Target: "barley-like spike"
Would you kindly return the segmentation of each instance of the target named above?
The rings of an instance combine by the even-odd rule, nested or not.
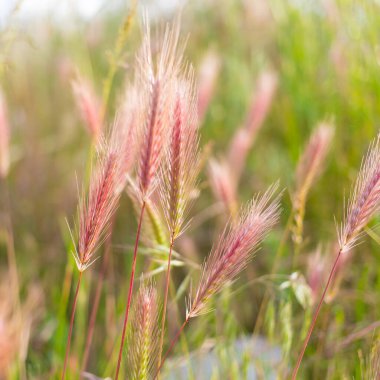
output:
[[[369,147],[367,154],[363,160],[357,179],[353,188],[351,196],[347,204],[346,212],[344,221],[341,226],[339,234],[339,241],[342,252],[346,252],[356,245],[361,236],[363,228],[380,208],[380,133]]]
[[[251,253],[255,251],[262,240],[276,223],[279,218],[280,207],[279,202],[280,197],[278,196],[272,201],[275,192],[278,186],[274,185],[269,188],[261,197],[256,197],[248,204],[243,212],[239,222],[231,226],[228,223],[225,229],[204,265],[198,287],[187,311],[187,317],[191,318],[206,312],[207,301],[212,295],[216,293],[228,282],[234,280],[237,276],[246,266],[252,257]]]
[[[141,52],[137,58],[138,71],[136,80],[140,89],[141,103],[143,108],[144,122],[142,126],[142,133],[141,156],[138,169],[139,188],[143,198],[147,198],[153,190],[157,181],[157,174],[161,159],[166,145],[168,133],[168,126],[173,108],[172,103],[174,86],[174,82],[181,67],[182,61],[182,57],[178,52],[179,24],[172,28],[166,27],[161,49],[154,62],[151,51],[150,32],[148,27]]]
[[[97,165],[90,179],[89,191],[87,196],[82,196],[79,207],[79,235],[76,261],[79,270],[84,271],[93,261],[93,254],[105,238],[105,233],[110,220],[118,205],[119,198],[121,193],[120,188],[124,182],[125,158],[122,145],[115,136],[120,132],[115,131],[120,125],[115,122],[110,140],[99,145],[98,160]]]
[[[189,201],[196,184],[196,180],[199,169],[199,159],[198,148],[199,144],[198,127],[196,108],[196,98],[193,86],[193,73],[190,68],[188,73],[176,83],[175,99],[175,103],[169,139],[169,143],[165,152],[165,160],[160,175],[160,196],[167,223],[169,228],[170,234],[174,239],[180,235],[184,227],[188,210]]]
[[[129,374],[128,379],[133,380],[147,380],[152,378],[153,374],[157,367],[158,340],[159,334],[158,324],[159,308],[159,304],[157,292],[152,284],[145,284],[142,282],[133,307],[131,323],[128,336],[128,345],[129,349],[127,353],[127,359]]]

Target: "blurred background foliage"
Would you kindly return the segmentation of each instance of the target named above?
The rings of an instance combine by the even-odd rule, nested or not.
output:
[[[308,258],[320,243],[324,249],[336,240],[335,216],[339,222],[343,214],[343,201],[360,166],[361,158],[369,143],[377,135],[380,118],[380,2],[375,0],[303,0],[210,0],[189,2],[182,8],[182,35],[188,37],[185,55],[198,69],[206,53],[211,51],[220,58],[221,66],[215,90],[202,125],[202,144],[211,141],[211,155],[218,157],[224,154],[235,131],[244,121],[261,71],[270,70],[277,74],[278,86],[270,110],[252,148],[238,191],[242,203],[278,179],[284,191],[282,223],[271,236],[240,280],[214,301],[215,310],[189,327],[187,338],[191,350],[200,347],[206,338],[221,343],[252,333],[265,290],[273,289],[261,333],[284,352],[282,366],[290,368],[299,349],[301,330],[307,314],[290,290],[279,285],[295,271],[306,277]],[[23,1],[3,21],[0,32],[0,48],[1,86],[6,97],[11,134],[11,170],[7,180],[22,298],[26,298],[32,283],[41,287],[37,321],[32,330],[26,357],[27,378],[53,378],[62,364],[68,320],[68,285],[75,274],[69,252],[71,243],[65,219],[73,226],[78,198],[77,183],[81,184],[89,164],[90,139],[78,114],[70,84],[77,73],[90,80],[99,96],[104,95],[110,67],[116,65],[105,120],[111,123],[125,84],[131,76],[134,55],[141,39],[141,12],[144,7],[150,11],[153,24],[172,19],[178,8],[162,11],[152,3],[140,2],[129,32],[118,56],[114,54],[119,31],[130,11],[130,6],[105,4],[89,18],[83,18],[73,12],[66,18],[43,17],[26,19],[19,17]],[[339,346],[350,334],[379,321],[380,273],[379,237],[375,228],[355,251],[347,265],[337,297],[325,307],[303,366],[303,378],[327,379],[361,378],[363,362],[360,358],[367,355],[373,342],[374,329],[347,345]],[[101,303],[90,366],[92,373],[109,376],[114,364],[109,364],[127,289],[130,258],[128,247],[133,241],[136,221],[132,206],[126,195],[117,214],[111,270]],[[304,243],[295,267],[292,263],[294,246],[290,237],[286,242],[276,277],[263,279],[270,273],[292,207],[291,198],[297,161],[314,127],[323,119],[335,124],[335,135],[323,174],[311,191],[306,205]],[[187,232],[195,247],[199,264],[209,251],[223,221],[220,215]],[[79,352],[83,344],[90,293],[100,266],[100,261],[93,266],[80,299],[76,322],[73,352]],[[195,216],[215,202],[204,170],[201,183],[201,194],[191,211]],[[243,378],[244,368],[233,369],[232,365],[216,378]],[[176,287],[180,289],[188,273],[187,269],[179,268],[172,271]],[[0,247],[1,267],[6,270],[6,244]],[[178,322],[172,317],[169,333],[175,332]],[[184,310],[183,294],[179,299],[180,312]],[[177,353],[185,352],[180,344]],[[3,211],[7,207],[2,195]]]

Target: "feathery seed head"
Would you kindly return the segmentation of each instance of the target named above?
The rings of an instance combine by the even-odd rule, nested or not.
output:
[[[254,198],[246,207],[242,214],[239,222],[234,225],[227,225],[218,242],[211,252],[209,257],[205,262],[195,296],[189,303],[186,317],[191,318],[201,314],[207,311],[206,304],[209,298],[216,293],[229,281],[233,281],[246,266],[252,257],[251,253],[256,250],[262,240],[279,219],[280,207],[279,201],[281,196],[273,197],[278,186],[274,185],[269,188],[261,197]]]
[[[78,251],[75,255],[76,261],[79,271],[84,271],[93,262],[92,257],[97,248],[101,244],[111,218],[117,208],[120,195],[120,189],[123,185],[124,181],[124,170],[125,166],[123,145],[119,143],[115,137],[116,132],[112,132],[111,137],[108,142],[104,141],[99,146],[98,159],[96,167],[91,176],[88,193],[87,197],[83,196],[80,202],[79,209],[79,230]],[[113,129],[117,128],[119,124],[115,123]]]
[[[148,379],[152,377],[157,368],[158,348],[158,339],[159,335],[158,322],[159,309],[157,292],[152,284],[146,284],[142,283],[134,303],[132,314],[132,321],[128,337],[130,349],[128,351],[127,360],[129,372],[129,378],[133,380]]]
[[[145,38],[140,54],[137,57],[137,85],[140,90],[141,101],[143,112],[142,135],[141,154],[138,171],[139,187],[142,197],[149,197],[156,184],[157,177],[157,173],[162,155],[167,142],[167,138],[169,130],[168,127],[173,109],[174,84],[182,64],[182,56],[178,51],[179,24],[175,24],[172,28],[167,27],[160,47],[158,53],[153,57],[152,53],[149,28],[147,27]]]
[[[90,83],[82,78],[79,78],[72,82],[72,87],[76,103],[79,111],[88,131],[92,137],[96,140],[100,137],[102,130],[101,107],[101,103],[96,94]]]
[[[3,178],[7,176],[9,168],[9,127],[7,115],[7,109],[4,97],[0,89],[0,177]]]
[[[169,137],[169,143],[165,151],[164,163],[160,175],[160,195],[165,215],[171,236],[175,238],[179,236],[185,223],[186,213],[191,194],[194,189],[197,176],[199,169],[199,157],[198,148],[199,144],[198,127],[196,108],[196,98],[193,83],[193,74],[191,68],[186,76],[177,81],[176,85],[173,116],[172,115]]]
[[[361,236],[362,230],[369,221],[380,208],[380,133],[369,147],[367,154],[363,160],[362,164],[346,209],[345,218],[338,233],[339,237],[340,249],[344,252],[349,251],[358,241]]]

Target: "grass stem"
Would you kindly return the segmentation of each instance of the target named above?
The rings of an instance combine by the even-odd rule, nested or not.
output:
[[[110,226],[110,232],[106,239],[105,246],[105,252],[101,270],[97,283],[96,287],[94,300],[90,316],[89,325],[83,358],[82,361],[82,370],[81,372],[85,371],[87,366],[92,342],[95,325],[97,314],[99,308],[101,293],[103,286],[104,279],[106,275],[107,270],[109,261],[109,257],[112,249],[111,245],[112,243],[112,234],[114,221],[115,217],[113,216]]]
[[[80,285],[81,283],[82,273],[80,270],[79,274],[76,290],[75,292],[73,306],[71,315],[69,332],[67,342],[65,356],[63,370],[61,379],[64,380],[65,378],[66,371],[68,358],[70,349],[71,340],[73,328],[74,323],[75,313],[78,297]]]
[[[121,341],[118,358],[116,372],[115,376],[115,380],[117,380],[119,374],[123,349],[125,338],[126,330],[128,319],[130,309],[133,290],[134,281],[136,265],[137,251],[140,238],[142,224],[143,216],[146,204],[145,199],[142,204],[142,208],[141,208],[138,226],[135,243],[133,256],[133,260],[131,273],[130,280],[128,297],[123,325],[123,329],[122,334]]]
[[[314,313],[313,319],[304,342],[300,353],[298,357],[297,362],[294,368],[291,379],[294,380],[296,379],[299,368],[305,352],[308,344],[316,323],[322,305],[331,282],[336,271],[339,260],[342,253],[342,251],[340,248],[328,278],[328,279],[321,297],[317,307]]]
[[[165,361],[173,349],[179,338],[186,325],[187,325],[190,319],[189,314],[188,316],[185,320],[180,328],[172,340],[168,349],[160,362],[159,368],[158,369],[154,377],[155,380],[157,379]]]
[[[165,330],[166,313],[167,307],[168,296],[170,279],[171,261],[172,252],[174,243],[174,239],[172,234],[170,244],[167,269],[165,282],[165,286],[164,301],[162,315],[161,330],[160,335],[159,354],[159,358],[158,363],[160,369],[161,360]],[[158,368],[158,377],[159,375],[160,370]]]

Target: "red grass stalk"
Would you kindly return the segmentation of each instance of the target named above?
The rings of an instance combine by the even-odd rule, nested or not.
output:
[[[121,144],[119,144],[116,138],[117,134],[115,130],[118,124],[115,124],[110,140],[102,149],[99,153],[99,161],[97,167],[91,176],[90,181],[88,196],[81,199],[79,207],[79,230],[78,247],[74,255],[77,267],[80,273],[79,279],[74,300],[72,315],[70,323],[68,343],[66,347],[64,369],[62,375],[63,380],[65,375],[67,360],[69,353],[77,299],[82,274],[94,261],[93,256],[99,246],[104,238],[104,232],[108,230],[110,222],[116,210],[120,196],[120,184],[123,183],[123,171],[125,166],[124,157]]]
[[[363,161],[349,201],[344,221],[338,233],[340,248],[326,284],[324,291],[321,297],[305,340],[292,375],[292,380],[296,379],[297,374],[321,308],[323,302],[333,277],[338,267],[339,260],[342,254],[346,253],[356,245],[362,234],[362,230],[373,216],[380,208],[380,134],[377,139],[373,141]]]
[[[154,377],[154,379],[157,379],[159,375],[164,363],[169,355],[172,351],[180,336],[186,326],[190,320],[190,318],[188,315],[185,320],[179,329],[176,334],[173,338],[168,349],[164,355],[160,363],[157,371]]]
[[[119,373],[121,364],[123,348],[124,344],[126,331],[128,320],[131,303],[133,290],[134,280],[135,274],[137,253],[140,236],[143,217],[144,212],[146,203],[143,202],[140,214],[138,226],[135,243],[133,257],[132,267],[130,279],[128,297],[126,306],[124,319],[122,333],[121,342],[118,357],[117,367],[116,369],[115,380],[117,380]]]
[[[183,231],[191,195],[194,189],[197,176],[199,169],[199,159],[198,148],[199,144],[197,114],[196,105],[196,97],[193,88],[193,75],[191,69],[188,74],[177,82],[176,101],[174,111],[174,116],[172,122],[170,140],[166,151],[164,163],[160,178],[160,196],[169,230],[170,234],[170,244],[166,277],[165,282],[164,304],[161,325],[161,334],[159,350],[159,359],[158,364],[160,364],[164,337],[171,266],[171,258],[174,242]]]
[[[86,369],[88,362],[95,326],[97,314],[99,308],[101,293],[103,286],[104,279],[107,271],[109,261],[109,257],[111,253],[112,249],[111,245],[112,243],[112,235],[114,220],[114,215],[110,224],[110,232],[105,242],[105,252],[102,265],[101,271],[99,276],[96,282],[96,286],[95,295],[92,308],[91,310],[89,324],[85,346],[82,362],[82,368],[81,373],[83,373]]]
[[[66,371],[68,358],[70,350],[71,340],[74,323],[75,313],[78,297],[81,280],[83,271],[80,271],[79,274],[77,285],[74,297],[73,305],[72,310],[70,321],[70,325],[66,348],[64,363],[63,368],[61,379],[64,380],[65,378]]]
[[[338,253],[335,260],[323,292],[321,296],[320,300],[314,313],[313,318],[306,337],[294,368],[291,379],[294,380],[296,379],[298,371],[311,336],[313,331],[323,303],[331,282],[338,266],[338,263],[342,253],[342,249],[339,249]]]
[[[172,341],[160,364],[156,377],[157,377],[164,362],[176,343],[181,333],[191,318],[198,316],[207,312],[206,306],[209,298],[221,290],[225,284],[235,279],[246,266],[252,257],[251,253],[256,249],[262,240],[277,221],[279,217],[279,196],[272,200],[277,186],[272,186],[262,196],[253,199],[243,212],[240,221],[234,225],[227,224],[217,244],[212,250],[210,255],[204,264],[201,276],[194,299],[189,297],[190,301],[187,308],[186,318],[183,324]]]
[[[177,76],[179,72],[182,60],[181,56],[177,52],[179,32],[179,23],[170,28],[166,27],[160,51],[154,61],[152,55],[149,26],[147,26],[145,38],[140,55],[137,58],[137,88],[142,89],[139,93],[142,106],[143,123],[141,153],[138,171],[138,189],[142,205],[136,237],[133,257],[128,296],[123,326],[121,342],[118,358],[115,380],[117,380],[120,370],[121,360],[132,297],[137,254],[143,216],[146,203],[155,187],[158,179],[157,173],[166,147],[169,130],[167,126],[169,125],[173,108],[173,98]]]

